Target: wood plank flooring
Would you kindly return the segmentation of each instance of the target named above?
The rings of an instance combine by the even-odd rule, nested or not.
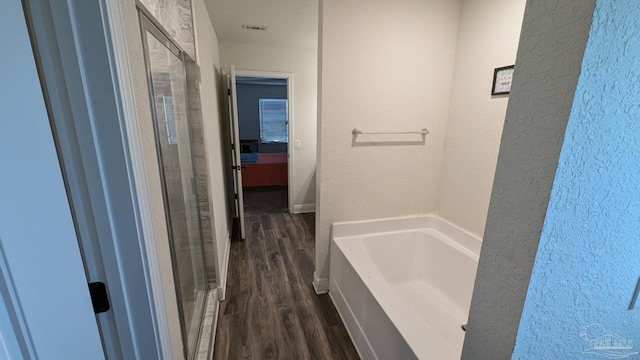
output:
[[[245,211],[245,216],[251,216],[281,213],[286,212],[288,203],[288,186],[272,186],[270,187],[247,187],[243,188]]]
[[[232,239],[226,299],[220,306],[215,343],[214,360],[235,359],[282,359],[286,360],[309,359],[360,359],[328,295],[315,295],[312,285],[314,266],[315,242],[312,230],[315,226],[314,214],[297,215],[285,213],[246,217],[247,240],[241,241],[236,238]]]

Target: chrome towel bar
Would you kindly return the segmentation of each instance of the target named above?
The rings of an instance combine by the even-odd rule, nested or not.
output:
[[[352,135],[354,136],[366,134],[387,135],[409,134],[418,134],[424,136],[430,133],[429,132],[426,128],[424,128],[420,131],[397,132],[364,132],[356,128],[355,127],[352,131]]]

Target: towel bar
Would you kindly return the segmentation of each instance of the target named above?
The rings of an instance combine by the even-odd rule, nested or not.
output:
[[[397,132],[364,132],[356,128],[355,127],[352,131],[352,135],[355,136],[365,134],[387,135],[409,134],[419,134],[423,136],[424,136],[430,133],[429,132],[426,128],[424,128],[420,131]]]

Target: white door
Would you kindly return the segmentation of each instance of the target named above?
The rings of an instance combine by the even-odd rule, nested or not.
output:
[[[245,239],[245,233],[244,206],[242,180],[242,167],[240,155],[239,127],[238,120],[237,94],[236,83],[236,75],[235,66],[232,64],[228,87],[229,91],[228,92],[229,115],[232,147],[231,145],[233,163],[232,168],[234,181],[235,203],[237,210],[237,214],[239,218],[241,238]]]
[[[2,0],[0,4],[0,33],[4,34],[2,42],[4,56],[0,57],[0,104],[2,110],[0,150],[1,175],[0,180],[0,359],[103,359],[104,355],[69,205],[29,38],[21,0]]]

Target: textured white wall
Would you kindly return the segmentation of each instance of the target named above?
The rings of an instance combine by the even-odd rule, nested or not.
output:
[[[226,262],[226,251],[230,239],[232,219],[229,207],[229,195],[226,172],[229,168],[227,161],[227,132],[226,119],[223,115],[221,98],[222,84],[218,40],[203,0],[193,0],[195,31],[195,40],[197,59],[200,69],[200,94],[205,145],[207,153],[207,165],[209,173],[210,206],[213,217],[214,232],[217,249],[217,264],[222,267]]]
[[[441,215],[469,231],[482,236],[484,229],[500,142],[508,100],[508,96],[491,96],[491,87],[494,68],[510,65],[514,64],[517,50],[525,4],[525,0],[464,0],[462,7],[450,108],[438,203],[438,210]]]
[[[529,0],[526,5],[516,63],[516,69],[505,121],[495,175],[464,345],[462,359],[479,360],[510,359],[536,254],[567,123],[571,109],[591,21],[595,0],[573,0],[559,2],[555,0]]]
[[[321,187],[316,233],[316,275],[320,278],[328,278],[328,256],[331,222],[379,218],[434,212],[436,207],[454,63],[455,50],[460,11],[460,1],[442,0],[417,1],[413,0],[388,1],[378,0],[324,0],[321,4],[321,76],[319,129],[320,133],[318,181]],[[424,145],[352,146],[351,129],[356,128],[373,131],[387,131],[416,130],[426,127],[431,131]]]
[[[638,230],[640,226],[640,204],[638,155],[640,151],[640,130],[638,98],[640,89],[640,20],[640,7],[637,0],[597,0],[577,86],[540,239],[512,359],[552,359],[601,358],[631,358],[638,353],[637,341],[640,337],[638,305],[632,303],[640,269]],[[608,332],[620,343],[605,349],[595,347],[594,341]]]
[[[309,48],[295,48],[261,44],[239,43],[230,43],[220,42],[220,49],[221,66],[229,69],[231,65],[235,65],[236,69],[243,70],[288,72],[294,74],[293,88],[294,92],[293,113],[293,139],[301,139],[301,149],[292,149],[293,172],[293,201],[293,205],[316,204],[316,181],[315,177],[316,159],[317,101],[317,50]],[[294,144],[289,144],[292,148]]]

